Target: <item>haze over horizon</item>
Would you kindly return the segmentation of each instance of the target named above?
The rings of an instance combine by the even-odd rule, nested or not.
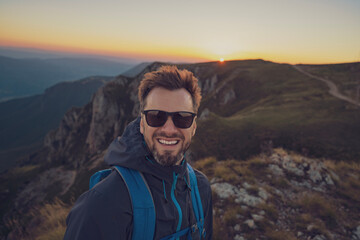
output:
[[[254,2],[249,0],[235,1],[229,0],[220,2],[211,0],[186,1],[177,4],[162,0],[147,1],[141,0],[130,2],[110,0],[101,1],[89,0],[66,1],[24,0],[0,0],[0,47],[18,47],[72,53],[119,57],[149,61],[197,62],[241,59],[263,59],[276,62],[317,64],[351,62],[360,61],[360,1],[350,0],[320,0],[316,1],[304,0],[280,0],[270,1],[262,0]]]

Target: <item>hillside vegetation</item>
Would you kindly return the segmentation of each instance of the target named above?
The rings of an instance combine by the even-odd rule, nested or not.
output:
[[[236,158],[243,159],[260,152],[262,147],[282,147],[300,152],[306,155],[317,157],[327,157],[335,159],[358,160],[360,156],[360,124],[360,109],[356,106],[340,100],[330,95],[326,84],[311,78],[295,70],[291,65],[260,61],[228,62],[224,64],[214,63],[210,71],[203,74],[201,65],[193,66],[192,70],[202,76],[202,82],[206,94],[202,103],[200,111],[208,111],[207,117],[200,118],[198,131],[191,149],[196,157],[215,156],[219,159]],[[343,84],[347,83],[344,79]]]

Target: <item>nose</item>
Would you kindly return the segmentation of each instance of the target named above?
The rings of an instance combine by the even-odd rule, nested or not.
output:
[[[172,116],[168,116],[168,118],[164,125],[162,126],[162,130],[169,133],[177,132],[177,129],[173,122],[172,118],[170,117]]]

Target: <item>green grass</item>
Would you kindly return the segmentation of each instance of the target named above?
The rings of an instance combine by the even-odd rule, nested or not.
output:
[[[360,159],[360,152],[357,146],[360,146],[360,125],[360,111],[352,106],[333,97],[327,93],[327,88],[323,86],[321,82],[312,80],[286,65],[274,65],[270,64],[266,67],[253,69],[250,73],[245,73],[243,79],[235,79],[223,88],[234,88],[237,95],[237,101],[229,104],[225,107],[218,104],[219,100],[205,97],[202,108],[208,108],[213,112],[205,122],[198,121],[198,129],[192,150],[201,157],[213,155],[219,159],[238,158],[243,159],[260,152],[260,146],[262,142],[271,139],[275,147],[282,147],[300,152],[304,149],[313,157],[329,157],[335,159],[356,160]],[[246,100],[242,101],[244,91],[246,91]]]
[[[358,62],[356,63],[341,64],[325,65],[301,65],[302,68],[307,71],[316,76],[322,77],[330,80],[335,83],[343,94],[353,98],[357,97],[356,96],[356,90],[360,83],[360,63]]]

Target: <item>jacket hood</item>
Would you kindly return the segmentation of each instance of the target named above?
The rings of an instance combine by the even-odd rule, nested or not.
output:
[[[171,182],[173,178],[173,173],[175,173],[182,177],[186,174],[186,159],[181,165],[171,166],[163,166],[156,162],[148,149],[143,136],[140,131],[140,117],[137,118],[127,126],[122,136],[117,138],[113,141],[109,147],[105,156],[105,162],[111,166],[121,166],[140,171],[140,172],[152,174],[161,179]]]

